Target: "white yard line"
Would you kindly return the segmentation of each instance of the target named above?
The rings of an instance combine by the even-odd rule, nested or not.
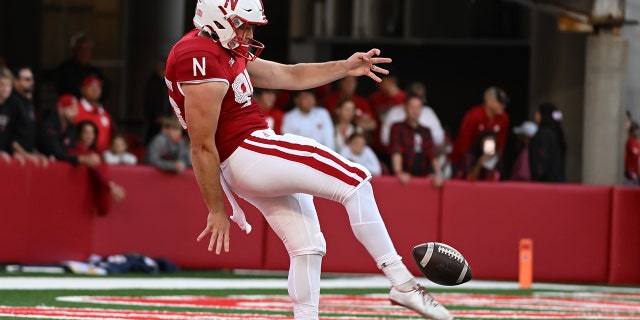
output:
[[[287,289],[287,279],[220,279],[198,278],[169,278],[155,277],[133,278],[112,278],[108,277],[100,278],[56,277],[0,277],[0,290],[56,289],[79,289],[83,290],[102,289],[252,289]],[[322,279],[321,284],[322,288],[386,288],[390,285],[384,276],[345,276],[345,277]],[[619,287],[588,285],[573,285],[534,283],[533,289],[544,290],[588,291],[634,293],[640,294],[640,287]],[[514,282],[482,281],[473,280],[465,284],[452,288],[459,289],[482,289],[515,290],[519,289],[518,283]],[[422,283],[429,288],[448,288],[433,284],[421,278]]]

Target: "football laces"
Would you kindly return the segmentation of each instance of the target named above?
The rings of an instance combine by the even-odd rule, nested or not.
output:
[[[439,246],[438,249],[439,252],[444,254],[455,259],[461,263],[465,262],[461,254],[454,249],[447,248],[442,246]]]

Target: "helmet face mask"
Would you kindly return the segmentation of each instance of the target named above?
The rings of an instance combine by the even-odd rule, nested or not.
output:
[[[193,20],[196,28],[212,35],[215,41],[219,42],[222,46],[251,61],[255,60],[264,48],[263,44],[252,38],[252,32],[250,38],[246,37],[249,29],[259,25],[263,25],[267,23],[263,7],[261,0],[198,0],[196,8],[196,13]]]

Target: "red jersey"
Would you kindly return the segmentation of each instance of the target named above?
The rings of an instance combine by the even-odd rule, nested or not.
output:
[[[459,162],[484,132],[492,132],[496,134],[498,151],[501,153],[505,147],[509,121],[508,115],[505,112],[491,119],[487,115],[484,105],[478,105],[467,112],[464,117],[456,140],[454,145],[454,149],[452,155],[452,159],[454,163]]]
[[[625,148],[625,176],[630,179],[637,181],[640,177],[640,142],[634,137],[629,137],[626,143]]]
[[[257,103],[252,97],[253,89],[246,67],[247,59],[234,55],[231,51],[227,50],[210,38],[198,36],[198,30],[193,30],[185,35],[172,49],[167,59],[165,79],[168,89],[170,103],[176,116],[183,127],[188,131],[184,106],[184,96],[181,85],[185,83],[225,82],[229,87],[222,101],[215,139],[221,162],[228,158],[243,141],[248,136],[254,131],[269,128]]]
[[[113,128],[112,125],[112,118],[102,106],[98,105],[97,107],[90,104],[87,100],[83,98],[80,101],[77,115],[74,121],[76,123],[87,120],[95,124],[98,130],[96,140],[96,149],[99,154],[109,149],[111,141]]]

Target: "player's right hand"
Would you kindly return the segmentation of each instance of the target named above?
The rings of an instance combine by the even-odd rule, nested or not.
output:
[[[229,252],[229,245],[230,239],[229,235],[230,229],[230,223],[226,214],[223,210],[222,212],[209,212],[207,219],[207,226],[198,237],[196,241],[200,241],[206,237],[209,232],[211,236],[208,248],[209,251],[213,251],[215,245],[215,253],[220,254],[223,247],[225,252]]]

